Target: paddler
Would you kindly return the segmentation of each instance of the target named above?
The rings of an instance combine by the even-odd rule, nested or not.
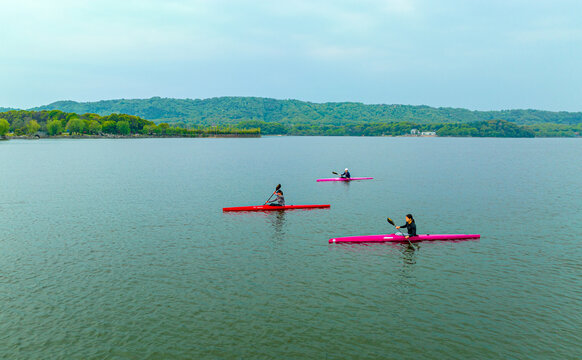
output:
[[[276,195],[276,197],[273,201],[269,202],[268,203],[269,206],[285,206],[285,202],[282,190],[279,189],[274,192],[274,195]]]
[[[416,225],[413,217],[412,214],[407,214],[405,219],[406,221],[405,225],[400,226],[396,226],[396,229],[405,228],[407,229],[407,233],[409,234],[404,237],[407,239],[412,236],[417,236],[416,229]]]
[[[351,177],[350,172],[349,174],[348,168],[345,168],[345,170],[340,176],[341,178],[345,178],[350,179]]]

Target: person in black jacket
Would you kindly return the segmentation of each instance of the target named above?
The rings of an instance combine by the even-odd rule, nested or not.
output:
[[[412,236],[417,236],[416,229],[416,225],[413,217],[412,214],[407,214],[406,217],[406,222],[404,225],[400,226],[396,226],[396,229],[405,228],[406,228],[408,233],[409,234],[404,237],[407,239]]]
[[[349,179],[351,178],[351,174],[349,172],[347,167],[344,172],[340,175],[341,178],[345,178]]]

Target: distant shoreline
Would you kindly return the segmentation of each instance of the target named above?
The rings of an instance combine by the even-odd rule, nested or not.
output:
[[[52,139],[135,139],[158,138],[260,138],[261,134],[219,134],[211,135],[205,134],[197,136],[163,135],[156,136],[154,135],[143,135],[139,134],[127,135],[108,135],[68,135],[46,136],[12,136],[8,135],[4,137],[0,137],[0,140],[29,140]]]
[[[303,123],[283,121],[244,120],[245,116],[238,117],[236,123],[230,123],[233,119],[224,118],[215,125],[186,124],[182,122],[176,123],[156,123],[133,115],[123,114],[114,114],[103,116],[92,113],[68,113],[58,110],[43,110],[41,111],[11,111],[0,114],[0,134],[9,134],[25,138],[30,136],[49,137],[54,136],[99,138],[163,137],[254,137],[262,135],[329,136],[427,136],[454,137],[579,137],[582,132],[582,124],[559,124],[549,123],[533,125],[522,125],[501,119],[472,122],[453,123],[449,122],[441,123],[420,124],[409,121],[389,122],[373,122],[374,118],[367,118],[362,121],[355,119],[344,123],[337,119],[337,124],[322,122],[313,117],[302,118]]]
[[[278,134],[259,135],[251,134],[242,134],[238,135],[234,134],[193,136],[163,135],[157,136],[136,134],[127,136],[121,135],[85,135],[81,136],[77,135],[69,136],[65,135],[51,136],[12,136],[0,137],[0,141],[15,140],[33,140],[56,139],[157,139],[180,138],[190,138],[194,139],[209,138],[252,138],[275,137],[355,137],[359,138],[363,137],[372,138],[384,137],[397,138],[470,138],[481,139],[486,138],[525,139],[526,137],[490,136],[431,136],[391,135],[300,135]],[[582,136],[536,136],[526,138],[529,139],[551,139],[556,138],[565,139],[582,138]]]

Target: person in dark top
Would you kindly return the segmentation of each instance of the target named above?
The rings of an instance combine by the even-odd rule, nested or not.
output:
[[[345,168],[345,170],[340,176],[341,178],[345,178],[350,179],[351,177],[350,172],[349,174],[348,168]]]
[[[407,214],[406,217],[406,222],[404,225],[400,226],[396,226],[396,229],[405,228],[407,229],[407,233],[409,234],[404,237],[407,239],[412,236],[417,236],[416,229],[416,225],[413,217],[412,214]]]
[[[275,199],[267,204],[269,205],[272,206],[285,206],[285,202],[282,190],[278,189],[274,194],[276,195],[276,199]]]

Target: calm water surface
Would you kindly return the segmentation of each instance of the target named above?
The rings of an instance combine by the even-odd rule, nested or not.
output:
[[[0,358],[21,359],[358,359],[362,358],[435,359],[580,358],[582,354],[582,141],[578,139],[515,139],[268,137],[257,139],[158,139],[1,141],[0,151]],[[481,233],[479,241],[421,243],[418,249],[392,244],[328,245],[329,237],[393,232],[384,219],[389,216],[402,223],[407,212],[414,214],[420,233]],[[288,204],[331,203],[331,209],[268,213],[222,213],[221,207],[261,204],[280,182]],[[375,180],[349,183],[318,183],[314,181],[347,167],[354,176],[374,176]]]

